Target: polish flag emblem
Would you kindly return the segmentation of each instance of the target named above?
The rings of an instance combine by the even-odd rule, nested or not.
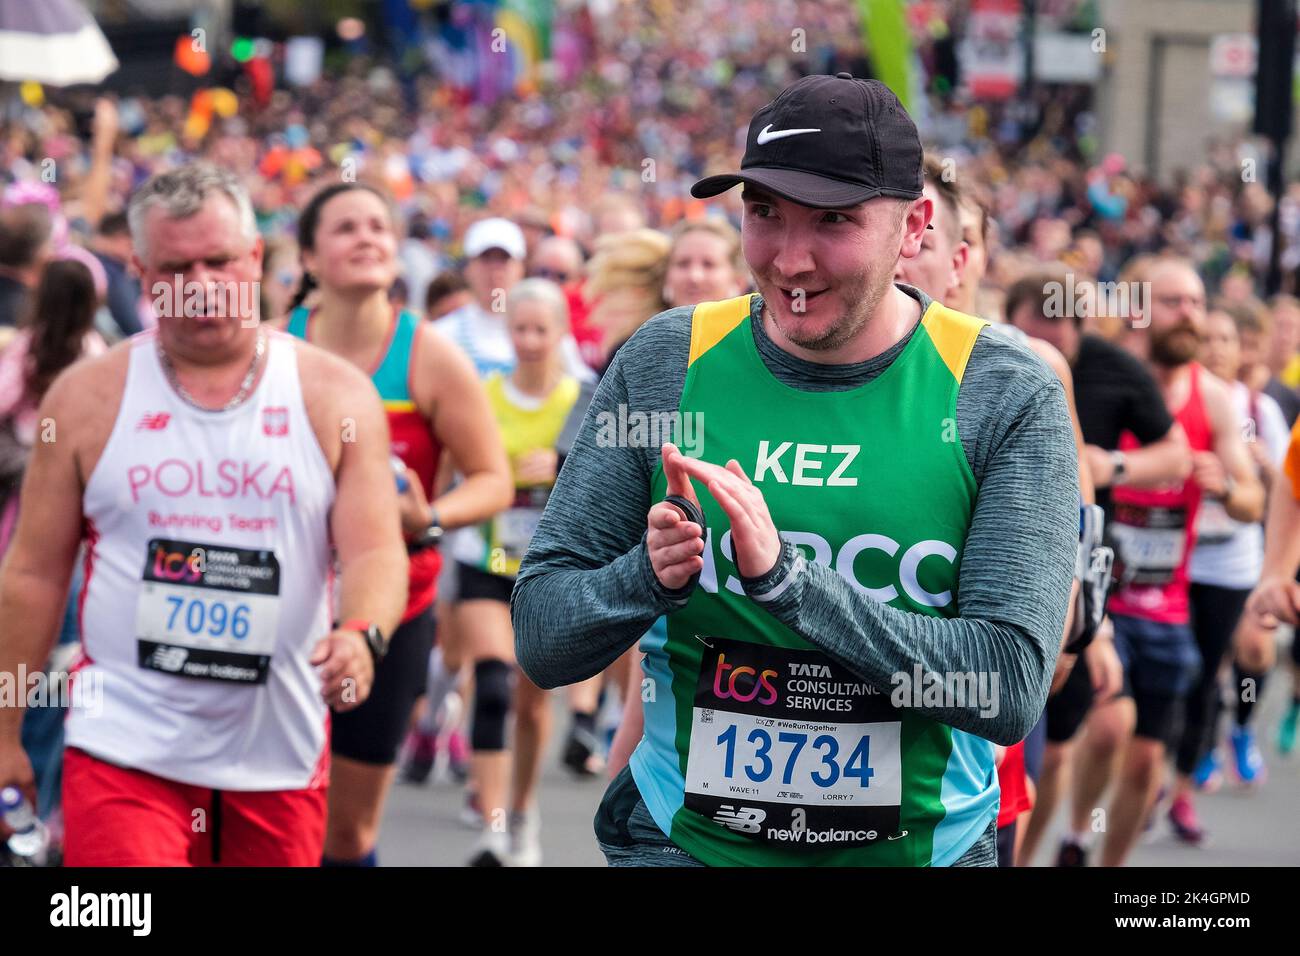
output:
[[[263,431],[265,435],[273,437],[288,436],[288,411],[286,407],[268,407],[263,410]]]

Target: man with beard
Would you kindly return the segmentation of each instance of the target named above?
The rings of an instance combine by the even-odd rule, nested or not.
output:
[[[1043,708],[1063,627],[1077,548],[1077,463],[1061,384],[1044,364],[979,321],[893,281],[896,262],[918,255],[934,207],[922,193],[922,154],[915,125],[887,87],[843,74],[802,78],[753,116],[739,173],[709,177],[692,187],[698,199],[744,184],[742,246],[760,293],[670,310],[647,322],[620,350],[598,389],[521,567],[512,600],[518,662],[542,688],[572,683],[604,670],[666,613],[668,637],[643,640],[645,736],[596,813],[597,837],[610,865],[994,865],[997,804],[994,746],[1022,740]],[[645,422],[675,422],[668,434]]]
[[[1141,321],[1128,331],[1130,351],[1145,360],[1192,449],[1192,473],[1186,481],[1141,489],[1117,482],[1111,492],[1119,585],[1110,603],[1116,646],[1125,669],[1124,689],[1118,697],[1095,706],[1087,719],[1087,734],[1077,753],[1074,817],[1076,821],[1097,806],[1118,761],[1119,771],[1101,857],[1102,866],[1122,865],[1137,840],[1163,778],[1167,745],[1181,725],[1183,703],[1202,663],[1190,624],[1188,563],[1196,538],[1196,518],[1203,496],[1218,498],[1229,515],[1240,522],[1258,521],[1263,514],[1265,495],[1245,446],[1229,387],[1195,362],[1205,323],[1205,294],[1201,280],[1188,261],[1166,256],[1153,262],[1147,272],[1147,295],[1141,298]],[[1126,432],[1120,439],[1121,452],[1138,447],[1137,438]]]

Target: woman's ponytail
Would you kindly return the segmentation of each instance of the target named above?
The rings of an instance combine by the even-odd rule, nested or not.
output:
[[[313,275],[304,270],[301,277],[298,287],[290,303],[288,311],[291,313],[302,305],[312,290],[316,288],[318,284]]]

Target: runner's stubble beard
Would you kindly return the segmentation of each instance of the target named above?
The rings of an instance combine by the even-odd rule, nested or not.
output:
[[[801,348],[811,351],[830,351],[841,347],[853,339],[865,328],[886,294],[893,286],[893,265],[888,269],[875,269],[870,262],[866,268],[851,280],[841,280],[838,284],[837,294],[841,296],[845,305],[845,315],[820,335],[811,337],[803,335],[796,329],[784,327],[776,311],[765,300],[765,308],[773,323],[786,339]],[[772,281],[771,286],[779,285]]]

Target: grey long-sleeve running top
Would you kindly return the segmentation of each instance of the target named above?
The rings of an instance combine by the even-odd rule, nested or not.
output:
[[[1048,367],[1025,347],[986,327],[976,340],[958,394],[957,431],[977,484],[976,504],[960,562],[956,617],[944,619],[889,607],[860,594],[834,570],[805,559],[789,542],[771,573],[741,583],[752,598],[783,588],[761,607],[882,693],[891,693],[893,674],[912,674],[918,663],[926,674],[997,674],[997,708],[970,699],[965,706],[919,707],[924,716],[1001,744],[1023,740],[1043,710],[1065,619],[1078,543],[1078,467],[1063,388]],[[634,644],[657,617],[683,606],[690,595],[665,589],[653,573],[645,540],[651,481],[661,450],[657,447],[598,447],[596,435],[599,414],[625,408],[650,414],[677,411],[688,364],[692,306],[662,312],[643,326],[620,350],[596,391],[525,556],[513,590],[512,611],[519,664],[533,681],[546,688],[577,682],[600,672]],[[787,386],[814,391],[854,389],[882,373],[898,357],[920,324],[884,353],[858,364],[822,366],[780,350],[763,329],[761,296],[754,296],[751,324],[759,355],[770,372]],[[931,300],[918,290],[899,285],[927,308]]]

